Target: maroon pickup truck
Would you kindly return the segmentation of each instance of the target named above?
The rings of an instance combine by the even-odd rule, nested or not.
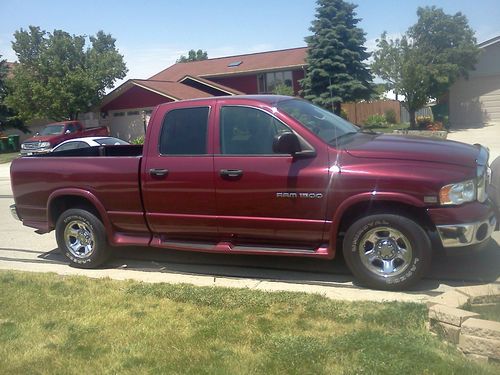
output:
[[[54,147],[64,141],[75,138],[93,136],[108,136],[109,132],[106,126],[90,128],[84,128],[83,124],[78,121],[66,121],[49,124],[46,126],[38,133],[34,136],[28,139],[21,144],[21,156],[28,156],[36,154],[41,154],[50,152]]]
[[[58,246],[73,265],[88,268],[100,265],[108,259],[111,246],[138,245],[180,250],[235,254],[265,254],[332,259],[337,251],[342,251],[349,268],[361,282],[374,288],[399,289],[408,287],[423,275],[437,247],[456,249],[485,243],[497,227],[499,189],[489,183],[491,179],[487,148],[448,141],[386,135],[367,132],[334,115],[303,100],[281,96],[234,96],[168,103],[156,108],[149,123],[144,146],[108,146],[51,153],[44,156],[21,158],[12,162],[11,179],[15,202],[11,212],[26,225],[44,233],[55,229]]]

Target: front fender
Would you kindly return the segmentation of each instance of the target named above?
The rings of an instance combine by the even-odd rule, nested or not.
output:
[[[331,224],[330,235],[331,243],[333,244],[338,235],[339,228],[345,213],[356,204],[363,203],[375,203],[381,202],[396,203],[419,208],[425,207],[424,202],[411,195],[397,192],[377,192],[366,192],[357,194],[350,197],[345,200],[337,207]]]

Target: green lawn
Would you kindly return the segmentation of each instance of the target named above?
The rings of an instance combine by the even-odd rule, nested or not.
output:
[[[18,157],[19,157],[19,152],[15,152],[13,153],[0,153],[0,164],[10,162]]]
[[[268,293],[243,289],[203,288],[185,285],[149,284],[129,281],[95,280],[82,277],[64,277],[51,274],[36,274],[0,271],[0,374],[282,374],[499,374],[500,366],[469,362],[453,347],[430,335],[425,329],[426,307],[419,304],[389,303],[349,303],[330,300],[320,296],[295,293]]]

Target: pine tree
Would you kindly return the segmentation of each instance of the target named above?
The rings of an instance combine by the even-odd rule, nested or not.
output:
[[[366,40],[364,31],[356,26],[360,20],[354,11],[357,6],[340,0],[317,0],[316,18],[312,23],[310,30],[314,34],[305,38],[308,45],[307,68],[305,78],[301,81],[302,93],[306,99],[327,109],[333,109],[336,114],[340,114],[342,102],[346,102],[369,98],[372,90],[371,83],[372,79],[369,69],[364,62],[369,56],[364,45]]]

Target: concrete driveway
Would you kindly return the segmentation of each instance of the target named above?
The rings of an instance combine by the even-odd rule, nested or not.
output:
[[[447,139],[472,144],[479,143],[489,148],[490,152],[490,163],[498,157],[500,156],[500,124],[486,126],[482,128],[460,129],[452,129],[448,134]]]
[[[318,293],[334,299],[383,301],[390,300],[423,302],[454,287],[500,282],[500,233],[496,232],[488,250],[484,254],[455,257],[435,256],[429,276],[418,284],[414,290],[406,292],[388,292],[371,290],[358,286],[342,260],[329,261],[310,259],[263,256],[249,256],[193,253],[143,248],[118,248],[112,261],[100,269],[84,270],[70,267],[58,252],[53,233],[42,235],[35,234],[33,230],[25,227],[11,217],[8,208],[13,202],[10,184],[8,164],[0,164],[0,269],[39,272],[53,272],[64,275],[84,275],[90,277],[109,277],[115,279],[132,279],[149,282],[187,283],[203,286],[218,286],[251,288],[261,290],[282,290]]]

